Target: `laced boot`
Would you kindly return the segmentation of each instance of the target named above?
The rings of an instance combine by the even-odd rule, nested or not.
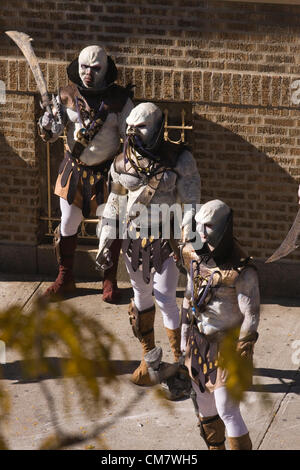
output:
[[[153,384],[152,383],[148,372],[148,368],[146,363],[144,359],[144,355],[150,351],[155,347],[154,332],[155,306],[148,309],[142,311],[138,311],[134,304],[133,299],[129,305],[128,312],[134,335],[138,338],[142,346],[143,357],[139,366],[133,373],[130,380],[137,385],[145,385],[149,386]]]
[[[247,433],[243,435],[238,437],[228,437],[228,439],[230,450],[252,450],[252,443],[250,438],[249,433]]]
[[[103,290],[102,299],[103,301],[109,303],[116,303],[120,300],[121,294],[120,290],[118,287],[116,277],[117,279],[117,274],[119,257],[122,241],[123,240],[115,239],[110,248],[113,266],[104,272]]]
[[[75,252],[77,244],[77,234],[65,237],[60,235],[60,226],[58,226],[54,234],[54,243],[59,269],[57,278],[52,285],[48,288],[44,294],[44,297],[52,297],[63,298],[67,295],[74,292],[76,289],[75,282],[73,276],[73,265]]]
[[[181,356],[181,347],[180,349],[181,341],[181,328],[178,328],[174,330],[166,328],[165,327],[169,341],[174,358],[174,362],[179,362],[179,360]]]
[[[200,417],[199,419],[200,435],[204,440],[209,450],[226,450],[224,442],[225,442],[225,426],[219,415],[208,417]]]
[[[172,401],[176,401],[185,397],[186,398],[190,396],[191,386],[191,382],[187,368],[184,365],[181,359],[181,327],[173,330],[166,328],[166,330],[169,341],[174,358],[174,363],[180,363],[177,373],[175,375],[164,381],[163,380],[162,386],[165,392],[166,398]]]

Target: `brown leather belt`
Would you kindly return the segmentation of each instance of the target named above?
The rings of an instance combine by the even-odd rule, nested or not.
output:
[[[153,267],[157,273],[161,273],[163,264],[172,252],[172,250],[168,241],[163,239],[156,239],[152,240],[139,238],[135,239],[128,238],[123,240],[122,246],[122,250],[124,254],[126,253],[130,259],[133,271],[136,272],[140,265],[142,265],[143,280],[147,285],[150,281],[150,273]]]
[[[85,218],[89,216],[90,212],[90,201],[94,194],[98,205],[104,202],[104,185],[107,179],[107,175],[113,160],[108,160],[98,165],[92,166],[86,165],[76,158],[68,151],[66,151],[65,156],[59,168],[59,175],[61,175],[61,179],[60,183],[63,189],[68,183],[69,185],[67,192],[67,201],[71,204],[73,203],[79,183],[81,185],[83,201],[82,213]]]

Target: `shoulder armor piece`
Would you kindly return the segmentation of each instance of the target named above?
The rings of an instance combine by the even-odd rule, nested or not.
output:
[[[75,100],[76,96],[80,96],[80,94],[76,85],[74,84],[69,84],[59,90],[59,96],[63,105],[68,108],[73,109],[71,110],[76,110],[76,105]]]
[[[126,87],[122,87],[116,84],[112,84],[103,92],[99,92],[99,100],[103,100],[108,110],[108,112],[112,112],[116,113],[121,112],[126,103],[128,98],[132,98],[133,94],[131,89],[133,85],[129,85]],[[77,87],[75,83],[71,83],[64,87],[59,90],[59,94],[62,104],[67,107],[71,109],[76,110],[75,98],[80,97],[84,99],[81,94]]]

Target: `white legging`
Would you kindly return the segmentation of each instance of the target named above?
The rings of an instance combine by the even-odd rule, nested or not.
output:
[[[71,236],[77,233],[78,227],[81,222],[83,217],[82,210],[73,204],[70,205],[65,199],[61,198],[60,197],[61,220],[61,236]]]
[[[150,284],[146,284],[143,279],[143,275],[141,270],[133,271],[129,257],[124,254],[124,259],[130,278],[134,294],[134,302],[137,309],[141,311],[150,307],[153,305],[153,294],[162,314],[163,323],[166,328],[174,330],[180,326],[179,310],[176,301],[176,291],[178,282],[179,272],[174,261],[173,257],[170,257],[164,262],[162,270],[160,274],[156,272],[150,274]]]
[[[224,423],[228,437],[238,437],[246,434],[248,430],[241,415],[239,403],[235,402],[230,396],[225,386],[222,386],[218,388],[211,393],[207,391],[202,393],[197,385],[192,380],[192,385],[196,393],[196,394],[200,417],[210,417],[218,414]]]

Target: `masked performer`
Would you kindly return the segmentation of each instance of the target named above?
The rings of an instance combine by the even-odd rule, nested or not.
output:
[[[135,335],[141,343],[144,355],[155,348],[154,324],[155,316],[155,308],[153,294],[162,314],[164,324],[175,361],[180,361],[180,323],[179,312],[176,302],[176,291],[179,272],[172,255],[173,249],[170,235],[164,237],[164,231],[170,228],[170,223],[155,210],[163,205],[168,208],[177,202],[185,204],[187,209],[182,221],[183,236],[188,239],[190,235],[192,217],[195,211],[195,206],[200,200],[200,178],[195,161],[191,153],[183,146],[164,141],[164,118],[160,109],[152,103],[141,103],[133,109],[127,119],[127,137],[123,153],[116,157],[111,168],[112,188],[106,205],[102,222],[99,226],[99,251],[97,257],[98,266],[103,270],[109,264],[110,258],[109,245],[114,236],[112,220],[119,215],[120,207],[124,206],[120,199],[125,198],[126,228],[122,248],[126,265],[134,292],[134,297],[129,307],[130,321]],[[147,363],[143,358],[138,368],[134,372],[131,379],[137,385],[151,385]],[[135,218],[136,214],[134,207],[139,207],[143,211],[146,207],[146,216]],[[152,236],[145,232],[143,224],[151,227]]]
[[[54,193],[60,197],[61,222],[55,233],[54,241],[59,265],[59,272],[56,280],[48,289],[45,294],[62,296],[75,290],[75,284],[73,276],[73,263],[77,240],[77,232],[83,216],[88,217],[90,213],[95,213],[97,206],[103,203],[107,196],[106,191],[107,174],[113,158],[118,152],[120,144],[120,137],[125,137],[126,119],[133,107],[131,85],[124,88],[114,83],[117,77],[117,70],[113,61],[101,46],[90,46],[83,49],[75,60],[68,66],[67,73],[71,84],[59,90],[58,96],[53,99],[53,116],[46,111],[39,121],[39,130],[44,142],[54,142],[67,129],[67,148],[64,159],[61,163]],[[109,302],[117,302],[120,293],[117,286],[116,277],[121,242],[117,239],[111,248],[113,260],[113,267],[105,273],[103,284],[103,300]]]
[[[225,334],[233,329],[239,333],[236,338],[237,351],[244,357],[251,359],[255,342],[258,336],[257,329],[259,321],[260,298],[257,272],[233,236],[233,212],[223,201],[213,200],[203,205],[196,215],[196,230],[199,234],[203,243],[202,249],[194,250],[191,244],[186,244],[182,251],[185,265],[188,272],[188,286],[182,309],[182,349],[185,353],[185,363],[189,371],[194,392],[194,404],[199,413],[199,422],[201,434],[210,450],[225,450],[225,428],[227,433],[230,449],[235,450],[250,450],[252,446],[248,430],[241,415],[238,402],[231,398],[226,387],[226,372],[218,366],[220,344]]]

